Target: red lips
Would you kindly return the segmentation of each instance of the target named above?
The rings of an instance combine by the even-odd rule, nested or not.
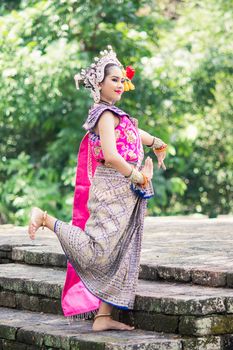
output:
[[[115,93],[116,91],[119,95],[120,94],[124,91],[119,90],[115,90]]]

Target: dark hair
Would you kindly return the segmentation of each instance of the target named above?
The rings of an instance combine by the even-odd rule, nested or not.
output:
[[[102,81],[103,82],[106,77],[106,76],[110,75],[110,72],[112,67],[116,67],[120,68],[120,66],[118,64],[114,63],[110,63],[106,65],[104,69],[104,77]]]
[[[110,75],[110,72],[112,67],[116,67],[120,68],[120,66],[116,63],[110,63],[106,65],[104,69],[104,77],[102,81],[103,82],[105,78],[109,75]],[[94,90],[94,86],[92,84],[88,79],[88,81],[85,85],[84,83],[84,79],[80,80],[80,84],[81,84],[86,88],[91,88],[89,89]],[[88,69],[91,70],[91,68]]]

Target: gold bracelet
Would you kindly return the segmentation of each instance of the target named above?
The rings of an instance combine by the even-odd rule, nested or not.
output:
[[[151,145],[147,145],[147,147],[152,148],[158,148],[162,147],[165,143],[159,138],[155,137],[153,137],[153,141]]]
[[[131,174],[128,179],[132,181],[134,183],[139,184],[137,183],[141,184],[139,183],[143,180],[143,176],[142,173],[137,170],[134,167],[133,170]]]
[[[145,145],[150,148],[153,146],[154,142],[154,138],[153,136],[153,141],[151,145]]]
[[[148,187],[147,186],[149,182],[149,179],[148,178],[145,174],[141,172],[141,173],[143,176],[144,181],[142,185],[141,183],[142,188]]]
[[[47,217],[47,211],[44,211],[43,215],[42,226],[43,231],[44,230]]]
[[[124,177],[126,178],[130,178],[130,177],[132,174],[134,168],[132,167],[131,173],[127,176]]]
[[[155,151],[158,152],[162,152],[166,150],[167,146],[167,144],[165,144],[159,148],[158,149],[154,148],[153,149],[154,153]]]

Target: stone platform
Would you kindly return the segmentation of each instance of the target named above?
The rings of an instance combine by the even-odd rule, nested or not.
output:
[[[233,242],[233,216],[221,216],[216,219],[184,217],[146,217],[142,249],[141,260],[140,278],[155,280],[165,280],[185,282],[217,287],[233,287],[233,256],[232,252]],[[57,238],[50,230],[39,230],[35,241],[31,241],[28,236],[26,227],[17,227],[10,225],[0,225],[0,258],[3,263],[14,261],[45,265],[66,267],[66,260]]]
[[[60,301],[65,275],[67,261],[56,235],[48,230],[39,230],[35,240],[31,241],[27,233],[27,227],[17,227],[10,225],[0,225],[0,296],[0,349],[55,349],[126,349],[233,350],[233,260],[232,256],[233,238],[233,217],[221,217],[215,219],[184,217],[170,217],[158,218],[146,217],[145,222],[139,281],[133,311],[123,311],[115,310],[114,317],[128,323],[135,325],[135,341],[131,335],[124,335],[120,343],[111,331],[105,333],[101,341],[92,334],[88,321],[77,321],[77,333],[61,341],[63,345],[57,346],[55,340],[49,346],[49,340],[58,329],[49,327],[47,332],[40,328],[34,339],[43,339],[41,347],[36,343],[17,336],[21,334],[30,334],[29,329],[20,331],[20,321],[15,323],[17,319],[25,318],[37,322],[44,317],[56,325],[66,321],[62,313]],[[88,333],[87,343],[83,341],[82,332]],[[7,336],[11,331],[15,334],[12,339]],[[137,334],[141,334],[141,344],[137,339]],[[40,331],[45,335],[41,338]],[[7,323],[10,317],[11,322]]]

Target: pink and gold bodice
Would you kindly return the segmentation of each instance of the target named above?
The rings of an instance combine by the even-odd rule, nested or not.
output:
[[[116,145],[118,153],[128,162],[137,162],[138,160],[139,154],[142,150],[142,146],[140,136],[138,130],[136,126],[130,119],[127,115],[119,116],[121,122],[116,126],[115,131]],[[91,151],[95,159],[99,162],[104,162],[104,157],[103,152],[101,146],[100,136],[91,131],[90,130],[89,134],[89,138],[91,147]]]

